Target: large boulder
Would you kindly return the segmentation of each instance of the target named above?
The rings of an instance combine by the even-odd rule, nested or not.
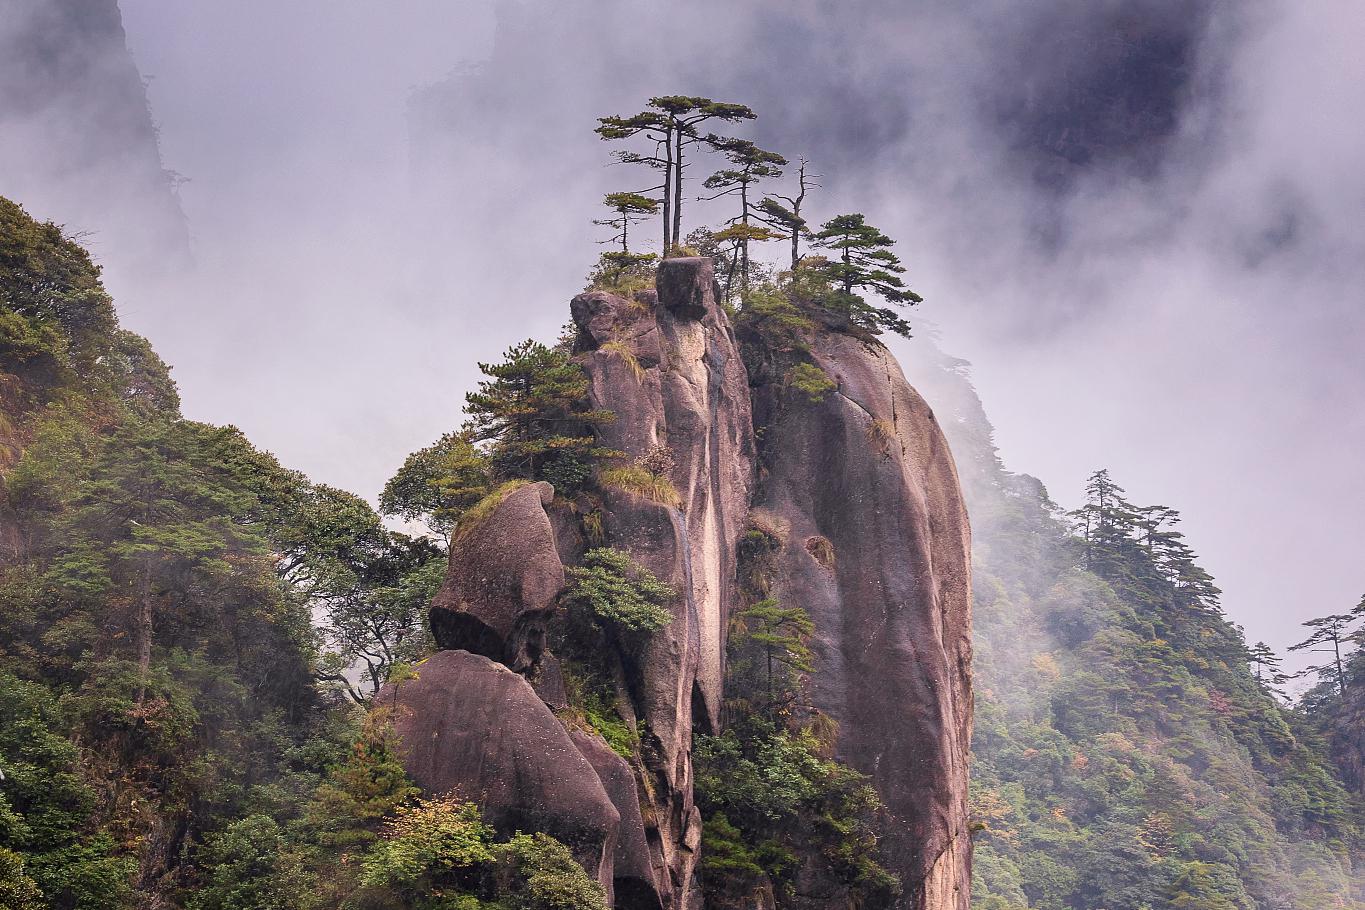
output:
[[[821,397],[766,376],[756,390],[755,407],[763,432],[764,483],[756,499],[755,520],[774,548],[764,569],[773,594],[784,603],[807,609],[815,625],[809,695],[814,706],[837,722],[837,757],[869,776],[887,808],[883,844],[904,885],[906,907],[965,910],[969,897],[969,842],[967,808],[967,765],[971,725],[970,532],[952,457],[931,409],[906,382],[892,355],[877,341],[819,329],[811,340],[809,356],[834,385]]]
[[[567,844],[581,864],[607,888],[611,887],[621,816],[593,766],[524,677],[483,656],[460,650],[440,651],[416,667],[416,678],[384,687],[375,704],[389,711],[401,746],[404,769],[427,794],[454,794],[479,804],[489,822],[501,833],[546,832]]]
[[[518,670],[533,671],[544,651],[544,624],[565,584],[565,570],[556,547],[556,536],[545,507],[554,500],[554,488],[544,482],[525,484],[506,494],[489,515],[457,535],[450,548],[449,567],[443,585],[431,604],[431,629],[440,649],[463,649],[500,661]]]

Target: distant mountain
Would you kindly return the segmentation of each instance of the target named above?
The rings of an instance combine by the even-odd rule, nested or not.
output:
[[[49,217],[81,236],[100,260],[117,262],[121,269],[152,277],[189,261],[188,230],[175,191],[175,177],[164,168],[143,79],[129,51],[117,0],[10,0],[0,25],[0,192]]]

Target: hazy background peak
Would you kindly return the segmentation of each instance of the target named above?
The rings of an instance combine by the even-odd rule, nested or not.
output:
[[[644,178],[607,162],[608,147],[591,133],[596,115],[633,112],[652,94],[683,92],[748,103],[761,114],[747,134],[825,175],[810,209],[819,218],[856,209],[894,236],[944,347],[969,359],[1009,467],[1041,476],[1059,501],[1074,506],[1085,473],[1107,465],[1135,499],[1180,507],[1190,539],[1225,589],[1228,612],[1256,638],[1284,646],[1304,618],[1353,606],[1365,586],[1358,549],[1365,533],[1365,408],[1365,174],[1365,68],[1355,47],[1365,13],[1348,1],[1221,0],[924,0],[917,2],[576,0],[239,3],[180,0],[112,0],[13,0],[0,28],[0,191],[76,230],[89,231],[126,320],[174,364],[190,416],[241,425],[255,440],[319,479],[372,495],[407,453],[455,425],[475,367],[526,335],[552,338],[599,245],[591,222],[602,192],[640,187]],[[694,205],[686,229],[727,213]]]

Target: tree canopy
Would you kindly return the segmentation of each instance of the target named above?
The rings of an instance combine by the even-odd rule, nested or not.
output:
[[[592,458],[599,453],[591,427],[612,420],[612,414],[587,407],[588,379],[582,368],[562,352],[529,339],[509,349],[501,363],[479,363],[479,369],[488,377],[467,397],[466,410],[469,420],[465,431],[472,442],[486,443],[493,472],[501,479],[519,478],[550,481],[562,492],[573,491],[589,476]]]

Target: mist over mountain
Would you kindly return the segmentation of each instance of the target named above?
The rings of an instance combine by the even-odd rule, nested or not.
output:
[[[540,910],[876,907],[1003,910],[1352,908],[1360,905],[1362,718],[1359,618],[1365,321],[1353,291],[1365,278],[1361,12],[1347,2],[1084,0],[729,4],[630,0],[359,4],[21,0],[0,23],[0,195],[0,259],[0,772],[0,904],[72,908]],[[915,338],[895,337],[819,261],[785,275],[785,243],[755,243],[754,286],[741,288],[714,237],[630,271],[601,260],[603,193],[647,189],[652,175],[613,163],[592,125],[673,90],[748,104],[759,117],[725,127],[812,167],[811,223],[856,210],[889,234],[923,303],[904,313]],[[733,199],[701,200],[715,158],[694,153],[685,176],[683,234],[733,217]],[[1329,612],[1343,659],[1283,649]],[[662,252],[653,218],[630,230],[634,252]]]
[[[118,0],[17,0],[7,5],[0,43],[0,172],[5,175],[7,191],[82,236],[99,257],[115,261],[145,286],[189,264],[189,231],[176,196],[176,177],[164,167],[142,77],[129,54]]]
[[[1064,480],[1109,463],[1137,490],[1179,498],[1252,636],[1285,644],[1312,606],[1354,599],[1348,543],[1362,534],[1359,513],[1332,505],[1365,495],[1351,464],[1365,434],[1359,410],[1342,405],[1362,394],[1354,356],[1364,330],[1347,289],[1360,283],[1358,143],[1353,121],[1358,11],[1342,1],[1315,8],[1269,0],[1249,5],[1144,3],[946,4],[781,4],[519,3],[447,5],[411,0],[382,11],[346,6],[324,13],[193,1],[175,6],[128,0],[123,11],[161,123],[169,165],[192,178],[181,190],[204,256],[198,276],[167,294],[140,292],[130,320],[159,335],[197,414],[240,421],[295,463],[348,488],[374,489],[401,456],[452,422],[443,387],[468,388],[475,378],[466,365],[531,329],[544,336],[558,329],[553,304],[596,252],[586,216],[604,193],[632,185],[588,129],[596,116],[630,109],[649,93],[682,89],[742,100],[761,112],[751,135],[788,156],[806,154],[825,185],[811,200],[821,211],[862,210],[898,238],[928,318],[973,362],[1010,460],[1050,480],[1063,502],[1075,496]],[[1322,563],[1307,591],[1275,567],[1281,558]],[[1262,519],[1303,529],[1285,542],[1249,532]],[[296,389],[309,408],[259,407],[281,387]],[[513,248],[538,253],[511,277],[496,269]],[[384,379],[342,365],[371,362],[378,350]],[[281,329],[262,342],[248,328],[264,320]],[[1296,495],[1271,495],[1289,476],[1303,487]],[[510,302],[473,316],[495,290]],[[1304,502],[1328,503],[1329,514],[1301,515]],[[696,225],[716,216],[698,204]]]

